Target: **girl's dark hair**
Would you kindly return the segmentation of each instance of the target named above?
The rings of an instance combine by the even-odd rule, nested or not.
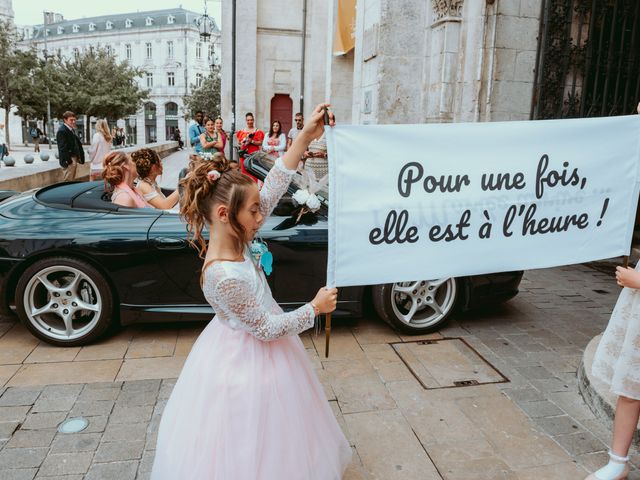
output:
[[[251,178],[237,170],[231,169],[228,160],[220,153],[215,153],[210,160],[204,160],[196,155],[192,155],[187,175],[179,182],[184,188],[183,197],[181,201],[180,215],[186,221],[190,242],[198,251],[201,258],[205,258],[207,245],[202,232],[206,224],[211,222],[213,209],[216,204],[223,204],[227,206],[229,222],[236,238],[236,247],[239,254],[243,251],[246,239],[246,231],[239,222],[237,216],[245,201],[246,194],[250,187],[255,184]],[[214,169],[221,173],[220,178],[214,181],[210,179],[208,173]]]
[[[124,166],[127,162],[127,156],[124,152],[118,151],[112,151],[103,159],[103,167],[102,176],[106,183],[113,187],[117,186],[124,181],[125,171]]]
[[[131,159],[135,162],[138,175],[141,179],[148,177],[153,165],[161,165],[161,160],[157,152],[148,148],[142,148],[131,153]]]
[[[274,120],[271,124],[268,135],[268,137],[270,137],[274,134],[273,125],[277,123],[279,127],[278,134],[278,136],[283,133],[282,130],[282,126],[280,121],[278,120]]]
[[[215,119],[211,117],[208,117],[204,123],[206,127],[206,125],[207,123],[212,122],[215,124]]]

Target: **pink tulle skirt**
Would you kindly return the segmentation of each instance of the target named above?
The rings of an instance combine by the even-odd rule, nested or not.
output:
[[[205,329],[195,343],[165,408],[159,428],[156,452],[151,478],[157,480],[340,480],[351,459],[351,449],[334,416],[301,341],[298,336],[285,337],[269,342],[264,342],[241,330],[234,330],[214,319]]]

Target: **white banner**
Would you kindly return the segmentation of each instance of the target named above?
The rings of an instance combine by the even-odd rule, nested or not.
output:
[[[378,284],[558,266],[629,254],[638,197],[640,130],[640,115],[622,117],[537,121],[453,124],[336,126],[327,132],[330,167],[329,248],[328,285],[339,286]]]

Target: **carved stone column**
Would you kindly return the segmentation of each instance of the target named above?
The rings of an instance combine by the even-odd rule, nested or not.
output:
[[[433,12],[427,51],[430,52],[429,56],[428,91],[426,99],[426,114],[428,120],[443,122],[453,121],[454,115],[454,96],[458,72],[460,41],[460,33],[462,17],[463,0],[432,0],[432,8]]]

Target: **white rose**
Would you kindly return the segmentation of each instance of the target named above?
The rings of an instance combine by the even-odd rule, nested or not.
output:
[[[304,205],[306,203],[309,198],[310,195],[307,189],[299,189],[294,193],[292,198],[300,205]]]
[[[313,211],[315,211],[319,209],[321,205],[320,201],[316,195],[312,193],[306,201],[306,205]]]

